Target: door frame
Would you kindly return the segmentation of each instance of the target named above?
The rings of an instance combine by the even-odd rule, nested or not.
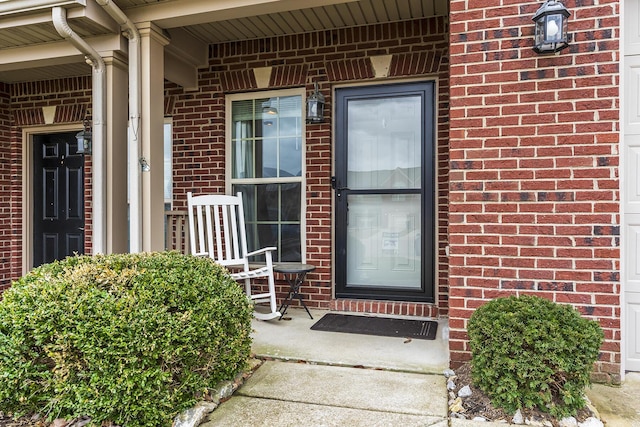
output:
[[[638,188],[634,188],[633,182],[640,172],[634,168],[634,159],[630,159],[629,145],[632,140],[632,135],[638,135],[638,111],[632,107],[633,103],[639,95],[632,92],[636,88],[631,84],[629,67],[640,55],[640,39],[632,30],[637,24],[640,6],[638,0],[625,0],[621,2],[620,21],[620,87],[619,91],[620,105],[619,177],[620,185],[620,259],[620,293],[619,297],[620,305],[620,374],[623,381],[626,370],[637,371],[639,366],[637,360],[631,360],[629,350],[634,343],[634,336],[637,332],[632,324],[634,319],[630,309],[631,304],[638,304],[637,300],[632,299],[631,281],[634,252],[631,246],[634,242],[631,226],[640,223],[640,215],[637,207],[638,195]]]
[[[433,134],[433,157],[432,161],[433,177],[433,219],[432,223],[433,243],[431,254],[433,288],[431,302],[419,301],[414,302],[437,305],[440,295],[440,288],[438,284],[440,275],[439,248],[440,227],[438,190],[439,186],[438,160],[439,146],[439,124],[438,120],[439,108],[439,79],[437,75],[430,74],[425,76],[388,80],[377,80],[362,82],[350,82],[332,85],[332,99],[336,100],[336,90],[340,89],[359,88],[370,86],[403,85],[415,83],[431,83],[433,87],[433,107],[432,112]],[[331,295],[332,299],[336,299],[337,279],[336,259],[337,249],[336,223],[337,217],[337,210],[335,192],[331,189],[331,251],[333,255],[331,260],[333,268],[331,269],[332,283]],[[337,132],[336,109],[337,103],[333,101],[332,110],[331,134],[332,140],[332,159],[331,176],[336,176]],[[410,302],[414,300],[402,300]]]
[[[32,246],[34,229],[33,216],[33,208],[34,198],[33,194],[34,166],[34,135],[62,133],[65,132],[78,132],[83,129],[82,123],[75,123],[73,124],[49,125],[26,127],[22,129],[22,239],[22,243],[21,247],[22,257],[22,275],[28,274],[33,264],[33,250]]]

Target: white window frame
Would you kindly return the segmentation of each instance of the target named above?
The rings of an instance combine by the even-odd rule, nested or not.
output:
[[[280,184],[287,183],[301,183],[301,189],[300,224],[301,256],[301,262],[306,263],[307,246],[306,233],[306,198],[307,194],[306,177],[306,124],[305,117],[306,93],[304,88],[296,88],[280,90],[252,92],[226,95],[225,108],[226,124],[225,136],[226,140],[225,149],[225,190],[226,194],[231,194],[233,184],[245,184],[276,183]],[[278,97],[284,97],[287,96],[300,96],[301,100],[301,109],[300,114],[302,129],[301,170],[301,177],[258,178],[232,178],[232,103],[235,101],[241,101],[261,98]]]
[[[173,206],[173,137],[173,117],[165,117],[163,124],[163,165],[164,174],[163,181],[163,196],[164,204],[170,206],[170,210]],[[130,206],[130,186],[127,184],[127,205]],[[129,171],[130,173],[129,165],[130,159],[127,157],[127,182],[130,182]],[[168,195],[164,192],[167,179],[170,182],[169,189],[170,194]],[[131,132],[131,128],[128,126],[128,132]],[[132,139],[128,138],[128,144],[130,140]]]
[[[163,127],[164,143],[163,141],[164,154],[163,158],[164,162],[164,169],[163,190],[164,204],[170,206],[170,210],[173,206],[173,132],[173,121],[172,117],[165,117]],[[169,194],[166,194],[166,185],[169,184]]]

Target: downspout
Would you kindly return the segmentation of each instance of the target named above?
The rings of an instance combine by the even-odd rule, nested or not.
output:
[[[140,38],[139,32],[133,23],[112,0],[96,0],[97,4],[101,6],[120,26],[125,28],[123,35],[129,39],[129,73],[129,132],[128,136],[129,198],[129,229],[130,253],[140,252],[142,239],[141,232],[141,203],[140,168],[139,162],[140,154],[140,108],[142,95],[140,87],[141,73]]]
[[[58,33],[85,55],[86,62],[92,66],[92,116],[93,124],[92,147],[93,154],[92,175],[92,209],[93,227],[92,242],[93,254],[104,253],[106,246],[106,193],[105,189],[106,173],[105,127],[104,116],[106,108],[106,70],[105,63],[97,51],[93,48],[70,28],[68,24],[66,10],[61,7],[52,7],[52,14],[53,23]]]

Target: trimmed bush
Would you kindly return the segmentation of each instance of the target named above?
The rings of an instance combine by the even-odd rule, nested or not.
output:
[[[590,383],[590,375],[603,339],[603,333],[597,322],[583,318],[574,308],[534,296],[523,296],[495,299],[477,309],[471,317],[468,327],[472,357],[472,381],[491,398],[493,404],[513,414],[520,408],[536,408],[557,417],[563,417],[575,414],[577,410],[585,406],[584,390]]]
[[[219,382],[233,377],[245,367],[249,356],[252,309],[243,291],[224,269],[207,259],[167,252],[163,253],[72,257],[37,268],[19,280],[3,294],[0,308],[0,410],[18,414],[37,413],[50,419],[89,416],[95,426],[107,421],[129,427],[170,425],[175,415],[191,406]]]

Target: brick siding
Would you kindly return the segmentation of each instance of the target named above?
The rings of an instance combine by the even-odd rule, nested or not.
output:
[[[11,138],[10,117],[11,119],[9,86],[5,84],[0,83],[0,292],[4,289],[9,286],[11,275],[11,255],[12,233],[12,226],[11,222],[13,201],[11,198],[11,144]]]
[[[306,171],[307,225],[306,236],[307,260],[318,268],[309,275],[303,291],[309,297],[308,306],[355,311],[436,316],[446,315],[448,296],[448,263],[444,252],[447,245],[448,195],[448,49],[446,17],[439,17],[414,21],[369,26],[214,45],[210,47],[210,66],[199,73],[199,91],[187,92],[174,85],[167,85],[166,113],[172,116],[174,128],[174,209],[185,209],[186,191],[195,190],[200,193],[225,192],[225,93],[256,91],[258,84],[252,72],[254,68],[273,67],[268,90],[304,86],[309,94],[313,92],[313,82],[318,81],[328,106],[332,105],[332,85],[336,83],[385,82],[400,78],[435,77],[437,81],[438,127],[437,143],[438,195],[438,253],[437,304],[400,303],[353,300],[332,301],[332,224],[331,220],[333,192],[330,185],[332,170],[332,127],[331,108],[326,108],[324,124],[306,125]],[[369,56],[392,55],[388,79],[375,79]],[[286,292],[285,281],[278,280],[279,297]]]
[[[619,382],[620,363],[619,182],[619,70],[620,4],[616,1],[601,2],[568,0],[563,2],[571,12],[569,30],[573,37],[570,47],[556,55],[537,55],[532,51],[534,25],[531,19],[541,2],[497,2],[452,0],[450,20],[451,61],[450,218],[450,346],[452,366],[470,358],[466,329],[468,320],[475,309],[492,298],[523,293],[538,295],[562,303],[571,303],[584,315],[599,321],[605,333],[605,339],[594,376],[595,380]]]
[[[0,235],[0,255],[2,262],[0,269],[0,291],[10,286],[11,282],[22,276],[22,251],[24,243],[22,239],[22,211],[23,207],[22,182],[22,157],[23,145],[28,142],[22,140],[23,126],[45,126],[42,107],[55,106],[54,124],[71,123],[80,123],[90,110],[91,98],[91,76],[46,81],[19,83],[0,86],[0,143],[8,149],[0,151],[0,185],[3,196],[10,200],[10,209],[5,203],[0,210],[0,221],[2,228]],[[85,160],[85,253],[91,253],[91,159],[88,155]],[[5,170],[5,159],[5,155],[7,165]],[[8,213],[5,217],[5,208]]]

